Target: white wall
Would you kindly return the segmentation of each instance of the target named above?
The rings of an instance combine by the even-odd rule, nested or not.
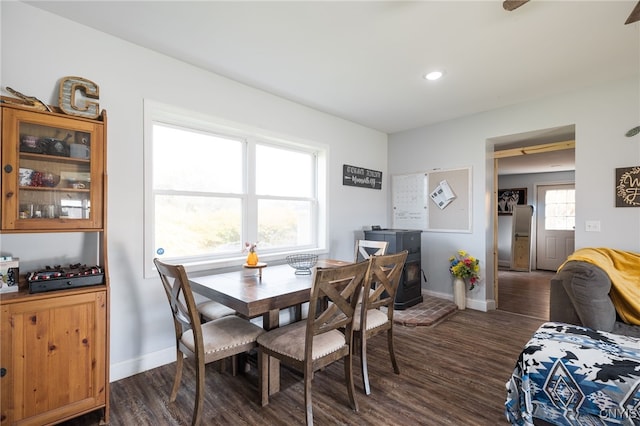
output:
[[[166,300],[158,279],[143,279],[143,99],[150,99],[301,139],[315,141],[329,146],[330,257],[352,259],[354,233],[364,225],[388,223],[389,176],[387,169],[387,135],[308,108],[254,89],[66,20],[20,2],[0,2],[1,18],[1,84],[40,98],[47,103],[57,105],[58,80],[65,76],[80,76],[93,81],[100,87],[100,107],[108,112],[108,232],[111,285],[111,379],[115,380],[175,360],[173,329]],[[341,176],[343,163],[383,171],[383,190],[375,190],[343,186]],[[2,252],[25,259],[25,265],[33,266],[39,259],[30,258],[31,248],[19,237],[2,236]]]
[[[464,249],[480,259],[482,282],[478,289],[468,293],[467,307],[487,310],[495,305],[493,291],[493,208],[492,201],[493,185],[493,160],[489,157],[493,149],[488,140],[495,137],[522,133],[535,130],[575,124],[576,134],[576,248],[591,246],[603,246],[640,252],[640,208],[615,208],[615,168],[640,165],[640,136],[629,138],[624,136],[625,132],[638,124],[640,113],[640,71],[636,78],[615,82],[562,95],[515,105],[392,135],[389,139],[389,171],[392,175],[430,170],[434,168],[454,168],[471,166],[473,171],[473,230],[471,234],[458,234],[426,232],[422,234],[423,266],[428,276],[427,290],[435,294],[452,295],[451,280],[448,270],[448,258],[459,249]],[[584,232],[585,220],[600,220],[602,232]]]

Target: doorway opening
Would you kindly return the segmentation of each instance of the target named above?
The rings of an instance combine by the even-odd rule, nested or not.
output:
[[[494,206],[494,270],[493,295],[498,309],[548,320],[549,282],[556,269],[538,265],[538,250],[539,222],[545,215],[540,213],[538,189],[551,185],[564,184],[575,185],[575,126],[569,125],[555,128],[499,137],[488,140],[489,147],[494,153],[494,193],[492,205]],[[520,229],[515,233],[513,222],[513,215],[508,212],[499,213],[498,194],[515,190],[523,197],[518,204],[530,206],[531,214],[531,230],[527,233]],[[520,256],[515,260],[519,263],[514,268],[514,256]],[[560,252],[551,254],[566,258]],[[513,250],[517,244],[517,251]]]

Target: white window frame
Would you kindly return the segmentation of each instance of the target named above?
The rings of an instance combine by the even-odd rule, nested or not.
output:
[[[158,122],[170,125],[213,133],[245,142],[245,161],[249,162],[245,167],[243,203],[242,233],[248,241],[256,241],[257,229],[257,204],[259,199],[282,199],[282,197],[273,197],[255,194],[255,171],[248,165],[253,159],[256,144],[260,144],[309,152],[316,155],[315,198],[313,242],[310,246],[260,252],[260,260],[275,263],[283,263],[286,255],[294,253],[308,253],[323,254],[328,252],[328,199],[327,195],[328,181],[327,173],[329,150],[326,145],[293,137],[280,135],[260,129],[150,100],[144,100],[144,277],[149,278],[158,277],[152,260],[156,257],[154,240],[155,220],[155,210],[153,180],[153,124]],[[227,256],[220,256],[203,259],[182,259],[180,263],[184,265],[188,272],[194,272],[215,269],[227,270],[239,267],[246,259],[246,253],[235,253]],[[306,201],[310,198],[300,198]]]
[[[567,192],[572,190],[574,194],[574,198],[573,205],[574,215],[572,216],[564,215],[560,217],[566,218],[570,218],[569,217],[573,218],[573,226],[569,227],[567,226],[560,228],[547,228],[547,217],[546,211],[544,215],[544,231],[575,231],[575,224],[576,220],[575,215],[575,187],[570,189],[550,189],[546,190],[545,194],[547,195],[551,192],[556,192],[563,191]],[[548,206],[546,198],[545,200],[545,208]],[[553,204],[558,204],[557,202]],[[557,215],[553,217],[558,217]],[[564,203],[567,204],[569,203]]]

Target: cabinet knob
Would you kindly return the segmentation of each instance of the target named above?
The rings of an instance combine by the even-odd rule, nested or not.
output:
[[[8,197],[6,198],[11,198],[14,194],[14,192],[10,191],[11,192],[7,192],[6,196]]]
[[[7,372],[6,368],[2,367],[1,369],[0,367],[0,377],[4,377],[5,376]]]
[[[7,173],[11,173],[13,170],[13,169],[12,165],[8,164],[7,163],[4,167],[4,171]]]

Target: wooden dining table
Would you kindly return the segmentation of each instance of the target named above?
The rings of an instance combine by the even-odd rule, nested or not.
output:
[[[264,329],[269,330],[279,327],[279,310],[292,307],[297,307],[295,319],[301,320],[300,305],[310,300],[313,277],[313,273],[305,275],[296,274],[294,268],[286,264],[264,267],[259,275],[255,270],[249,269],[219,274],[195,275],[190,277],[189,281],[193,292],[228,306],[246,318],[252,318],[262,316]],[[269,393],[273,394],[279,391],[280,385],[280,379],[279,362],[272,358],[270,362],[269,373]],[[320,259],[315,267],[333,267],[346,265],[353,262],[329,259]]]

